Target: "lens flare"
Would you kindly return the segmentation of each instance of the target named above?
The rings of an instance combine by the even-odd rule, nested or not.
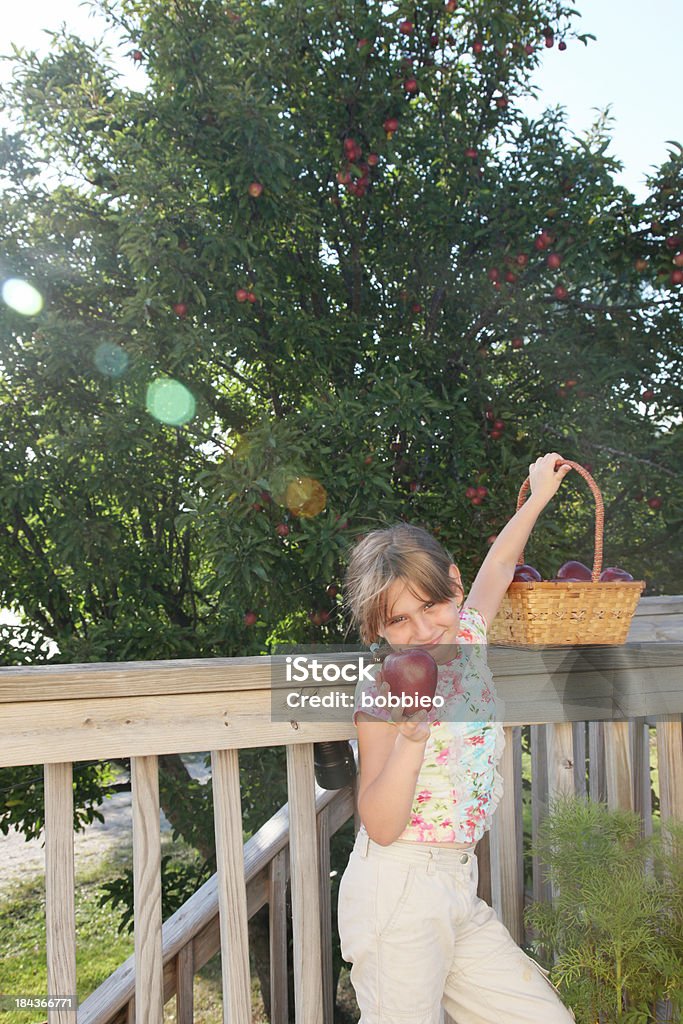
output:
[[[291,514],[305,518],[310,518],[316,516],[325,508],[327,495],[324,486],[318,481],[309,477],[297,477],[286,486],[285,503]]]
[[[25,316],[35,316],[43,309],[43,298],[39,291],[28,282],[17,278],[9,278],[2,284],[2,298],[7,305],[16,312]]]
[[[163,423],[174,426],[180,426],[189,422],[194,417],[196,404],[193,395],[184,385],[175,380],[167,378],[159,378],[150,383],[147,390],[146,403],[147,411],[155,418]]]
[[[112,377],[120,377],[127,369],[129,362],[129,358],[128,354],[121,346],[111,343],[103,342],[97,346],[93,358],[96,367],[102,374]]]

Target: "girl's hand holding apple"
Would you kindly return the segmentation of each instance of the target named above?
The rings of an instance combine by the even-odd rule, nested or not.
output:
[[[407,739],[414,742],[426,742],[430,734],[430,725],[427,721],[427,712],[423,709],[410,716],[406,716],[402,711],[400,706],[390,707],[388,708],[391,718],[391,724],[395,725],[398,731]],[[383,681],[379,688],[379,694],[387,699],[391,692],[388,682]]]

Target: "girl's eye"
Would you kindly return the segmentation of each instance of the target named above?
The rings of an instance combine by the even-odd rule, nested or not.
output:
[[[425,609],[428,609],[434,606],[434,602],[429,602],[425,604]]]

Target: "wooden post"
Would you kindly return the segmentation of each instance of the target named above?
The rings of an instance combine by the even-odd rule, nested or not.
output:
[[[650,776],[649,729],[645,718],[640,717],[629,721],[629,727],[633,773],[634,808],[641,818],[643,835],[652,835],[652,809]]]
[[[160,828],[160,815],[157,755],[131,757],[131,777],[133,804],[134,937],[135,951],[135,1024],[163,1024],[163,989]]]
[[[547,724],[546,729],[547,759],[548,769],[548,798],[550,806],[558,797],[575,795],[575,759],[573,737],[573,723],[568,722],[553,724]]]
[[[683,725],[680,715],[666,720],[658,721],[656,727],[661,818],[663,822],[670,819],[683,821]]]
[[[628,721],[604,722],[605,762],[605,768],[607,791],[607,801],[610,809],[634,810],[633,787],[633,774]]]
[[[248,922],[244,866],[242,822],[238,753],[236,749],[211,751],[220,926],[223,998],[223,1024],[248,1024],[251,1019],[251,981],[248,950]]]
[[[288,849],[284,848],[270,860],[269,871],[269,927],[271,1024],[288,1024],[288,969],[286,898],[286,890],[288,875]]]
[[[321,946],[321,964],[323,984],[323,1024],[333,1024],[335,996],[332,987],[333,961],[332,954],[332,929],[330,871],[330,841],[329,812],[326,808],[317,815],[317,835],[319,866],[320,894]]]
[[[45,817],[46,937],[47,947],[47,973],[48,995],[55,997],[71,997],[74,1001],[71,1008],[57,1007],[47,1012],[49,1024],[75,1024],[77,1018],[76,1007],[76,972],[75,889],[73,838],[73,813],[72,762],[44,765]]]
[[[491,854],[491,881],[493,906],[517,943],[521,944],[524,939],[523,910],[523,893],[519,886],[519,857],[521,821],[521,809],[516,807],[515,795],[519,787],[515,782],[514,734],[520,729],[505,726],[505,747],[499,768],[504,781],[503,796],[492,820],[490,832]]]
[[[605,770],[604,723],[600,721],[588,723],[589,767],[589,796],[591,801],[603,803],[607,802],[607,790]]]
[[[548,771],[546,725],[530,726],[532,815],[532,843],[537,840],[540,826],[548,811]],[[551,895],[549,882],[543,875],[538,856],[532,855],[532,896],[535,901],[549,901]]]
[[[194,1024],[194,969],[193,942],[192,940],[179,950],[176,959],[176,1010],[177,1024]]]
[[[572,722],[572,738],[574,769],[574,792],[577,797],[585,799],[587,791],[586,772],[586,721]]]
[[[292,898],[295,999],[295,1013],[297,1024],[319,1024],[323,1019],[323,994],[322,989],[319,878],[316,832],[313,750],[313,743],[287,745],[287,767],[290,827],[290,870]]]

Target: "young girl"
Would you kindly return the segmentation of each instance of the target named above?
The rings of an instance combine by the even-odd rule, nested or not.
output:
[[[495,698],[490,674],[482,658],[487,626],[495,616],[535,522],[570,468],[557,453],[548,453],[529,466],[531,495],[494,541],[465,602],[460,573],[443,547],[426,530],[405,524],[369,533],[352,552],[345,584],[345,602],[365,644],[383,638],[393,650],[426,646],[439,665],[437,691],[445,705],[408,716],[379,705],[363,712],[359,707],[389,692],[381,676],[357,689],[354,721],[357,726],[360,761],[358,809],[362,824],[339,889],[338,920],[342,957],[352,964],[351,978],[361,1012],[360,1024],[440,1024],[443,1007],[458,1024],[565,1024],[574,1020],[540,967],[519,948],[490,907],[476,896],[478,875],[474,846],[488,827],[503,788],[496,767],[503,749],[503,726],[494,720]]]

